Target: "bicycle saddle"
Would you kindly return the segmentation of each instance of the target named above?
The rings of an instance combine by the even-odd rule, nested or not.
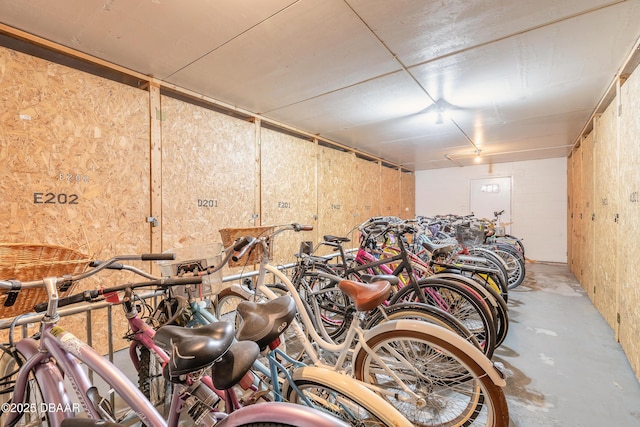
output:
[[[325,242],[334,243],[343,243],[350,242],[350,239],[347,237],[339,237],[331,235],[325,235],[323,238]]]
[[[432,254],[432,257],[445,256],[451,254],[455,250],[455,246],[450,244],[435,244],[428,242],[422,242],[422,246],[428,251]]]
[[[247,301],[241,301],[237,307],[237,313],[241,317],[242,322],[236,333],[238,341],[247,340],[256,342],[261,350],[265,348],[280,336],[281,333],[289,326],[297,311],[295,302],[291,296],[286,295],[264,303],[258,303]]]
[[[251,341],[240,341],[233,344],[225,354],[214,364],[212,372],[212,380],[215,387],[220,390],[225,390],[230,388],[237,384],[251,368],[253,364],[259,355],[260,349],[256,343]]]
[[[234,338],[234,329],[232,324],[227,322],[216,322],[197,328],[188,328],[172,325],[167,325],[158,329],[154,338],[154,342],[168,353],[170,357],[168,364],[169,376],[170,380],[185,374],[205,368],[221,357],[230,347]]]
[[[389,281],[383,280],[377,281],[370,283],[364,283],[348,280],[343,280],[338,283],[339,288],[351,298],[357,311],[362,312],[371,310],[384,302],[389,297],[391,290],[391,286]]]

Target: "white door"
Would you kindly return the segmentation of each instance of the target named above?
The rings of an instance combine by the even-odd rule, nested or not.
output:
[[[501,177],[499,178],[493,178],[471,179],[470,186],[470,211],[474,213],[476,217],[483,218],[494,219],[494,212],[505,211],[500,217],[500,224],[497,225],[504,228],[505,233],[510,234],[511,216],[511,177]]]

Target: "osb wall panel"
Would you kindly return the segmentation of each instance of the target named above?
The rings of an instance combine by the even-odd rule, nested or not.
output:
[[[4,207],[0,213],[0,223],[4,224],[3,240],[10,242],[48,243],[76,248],[96,258],[104,259],[116,254],[149,252],[149,227],[145,220],[149,210],[149,121],[147,93],[46,61],[0,47],[0,98],[3,104],[0,114],[0,160],[3,165],[3,178],[0,182],[0,198]],[[84,317],[62,320],[73,332],[84,338]],[[104,316],[95,316],[94,330],[106,331]],[[124,322],[121,318],[114,325],[117,329],[114,335],[122,337]],[[86,280],[79,289],[97,287],[97,280]],[[104,346],[97,345],[98,350],[105,351]]]
[[[381,166],[379,162],[358,158],[355,161],[355,178],[351,184],[355,196],[354,209],[354,222],[359,225],[366,221],[368,218],[380,215],[380,196]],[[359,234],[357,229],[354,229],[352,233],[348,236],[352,241],[344,247],[356,248],[359,243]]]
[[[262,225],[273,225],[295,223],[314,226],[314,230],[310,232],[288,232],[278,235],[274,242],[273,257],[275,262],[279,264],[291,262],[295,260],[294,254],[299,251],[300,241],[317,241],[317,195],[316,190],[317,144],[313,142],[263,128],[261,132],[261,199]]]
[[[582,266],[581,283],[593,301],[594,295],[594,275],[595,271],[594,264],[595,245],[600,243],[596,241],[594,233],[594,223],[593,219],[594,211],[594,152],[593,133],[590,133],[582,142],[582,182],[581,197],[583,204],[582,239],[578,242],[578,246],[581,253]]]
[[[397,169],[383,166],[381,170],[381,213],[385,216],[393,216],[402,217],[401,200],[400,194],[401,192],[401,172]]]
[[[318,191],[318,238],[328,234],[340,236],[347,236],[361,221],[361,216],[357,215],[358,191],[354,186],[361,178],[356,175],[356,169],[357,159],[354,154],[340,151],[327,147],[319,146]]]
[[[568,232],[567,245],[567,258],[569,267],[571,268],[572,260],[574,256],[573,226],[573,204],[574,190],[573,179],[574,157],[573,153],[567,158],[567,228]]]
[[[253,226],[255,194],[255,172],[257,167],[254,124],[166,96],[161,96],[162,122],[162,217],[163,249],[208,244],[222,241],[218,230],[224,228],[248,227]]]
[[[572,239],[576,242],[581,242],[583,238],[584,219],[583,198],[584,193],[582,183],[582,147],[580,146],[575,151],[572,156],[573,162],[573,198],[572,202],[573,218],[573,222]],[[574,251],[570,267],[575,276],[581,281],[582,277],[581,271],[582,269],[582,249],[578,249]]]
[[[618,253],[620,288],[619,308],[620,318],[618,337],[621,345],[625,351],[638,379],[640,380],[640,343],[638,339],[640,334],[640,285],[637,279],[640,274],[640,266],[635,258],[640,249],[640,186],[640,123],[637,116],[640,111],[640,72],[636,71],[621,88],[621,95],[622,113],[620,117],[619,149],[620,153],[620,174],[622,178],[620,184],[620,249]]]
[[[597,268],[594,277],[594,303],[612,328],[617,329],[616,319],[617,309],[617,238],[618,226],[614,217],[618,212],[618,176],[619,172],[617,160],[618,153],[617,134],[617,102],[615,99],[596,122],[594,154],[595,158],[594,181],[595,189],[594,193],[595,211],[594,231],[598,239],[599,253],[607,254],[606,258],[612,261]]]
[[[416,196],[415,183],[415,174],[406,172],[401,172],[401,189],[400,194],[401,206],[401,211],[400,216],[404,219],[408,219],[415,218],[415,200]]]

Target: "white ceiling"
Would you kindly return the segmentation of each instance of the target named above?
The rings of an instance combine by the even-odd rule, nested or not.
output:
[[[371,154],[411,170],[419,170],[472,164],[478,149],[483,162],[493,163],[566,156],[640,38],[640,0],[115,0],[0,0],[0,22],[9,26],[276,121]],[[434,103],[456,106],[441,124],[423,111]]]

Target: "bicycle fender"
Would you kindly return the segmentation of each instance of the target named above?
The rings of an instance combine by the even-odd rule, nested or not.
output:
[[[254,292],[242,285],[237,283],[233,283],[228,288],[236,293],[237,293],[248,299],[256,294]]]
[[[216,425],[218,427],[231,427],[253,423],[279,423],[301,427],[348,427],[349,425],[342,421],[324,412],[300,405],[283,402],[268,402],[247,406],[234,411]]]
[[[75,416],[71,409],[76,407],[77,403],[73,405],[64,387],[64,379],[60,370],[54,362],[50,361],[43,363],[46,356],[39,353],[39,343],[30,338],[25,338],[16,343],[16,348],[27,360],[21,368],[26,373],[32,370],[36,378],[46,405],[51,405],[55,408],[64,408],[64,411],[53,411],[48,413],[49,419],[52,425],[59,425],[63,419]],[[23,390],[21,388],[20,393],[16,392],[15,398],[19,400],[24,398]],[[19,383],[24,374],[20,371],[18,379]],[[10,417],[9,420],[5,420],[9,425]],[[38,407],[38,412],[42,409]]]
[[[363,383],[354,378],[328,368],[312,366],[307,366],[295,370],[292,375],[293,380],[307,380],[316,382],[322,384],[330,384],[331,387],[343,393],[348,396],[358,396],[358,399],[366,402],[373,408],[378,408],[376,415],[387,425],[397,427],[413,427],[413,424],[402,415],[394,406],[370,389]],[[287,395],[287,388],[291,386],[285,382],[283,389],[283,394]]]
[[[372,328],[364,332],[364,337],[366,341],[379,334],[397,330],[422,331],[453,344],[462,350],[468,355],[482,368],[495,384],[501,387],[506,386],[506,381],[502,374],[490,359],[489,359],[478,349],[459,335],[440,326],[426,322],[422,322],[418,320],[406,319],[398,319],[380,323]],[[366,351],[360,348],[356,351]]]

